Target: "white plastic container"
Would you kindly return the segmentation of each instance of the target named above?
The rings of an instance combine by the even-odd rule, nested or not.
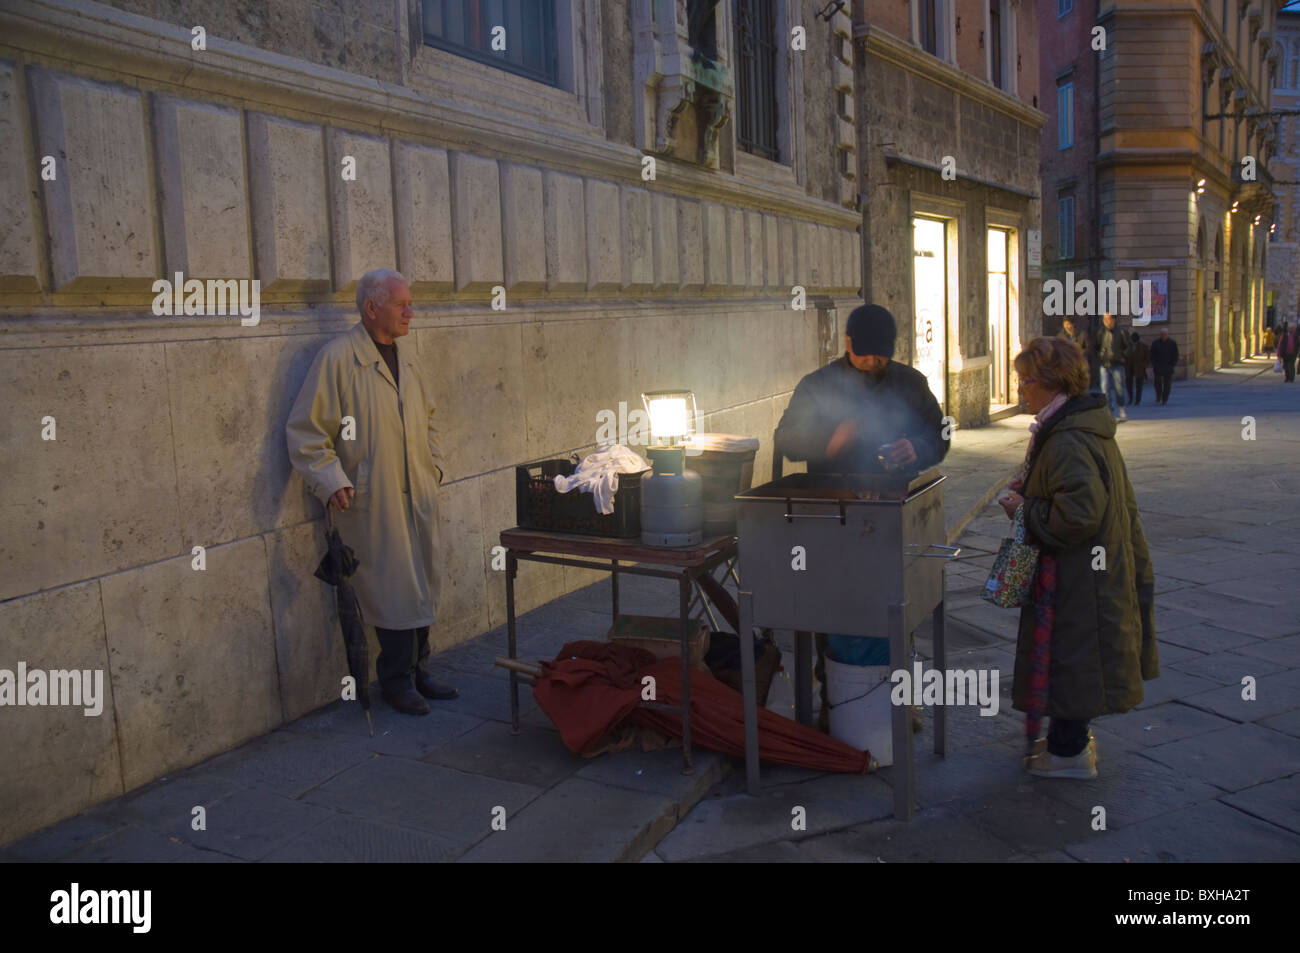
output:
[[[892,716],[890,668],[886,666],[858,666],[839,663],[827,656],[825,662],[828,701],[830,706],[829,725],[831,736],[859,750],[868,750],[881,767],[892,765]]]

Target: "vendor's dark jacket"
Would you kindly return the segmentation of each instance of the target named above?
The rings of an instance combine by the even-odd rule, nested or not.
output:
[[[1155,373],[1171,373],[1177,365],[1179,353],[1177,344],[1171,337],[1164,340],[1157,338],[1151,345],[1151,365]]]
[[[793,461],[807,461],[810,473],[847,472],[881,472],[882,468],[877,456],[878,447],[905,437],[912,443],[918,457],[912,468],[923,469],[936,464],[946,455],[950,442],[943,439],[943,415],[923,373],[892,359],[879,379],[852,366],[847,353],[835,361],[805,376],[797,386],[776,431],[776,447]],[[826,447],[839,424],[850,417],[857,421],[856,437],[833,462],[825,457]]]
[[[1116,424],[1103,397],[1086,395],[1069,400],[1038,432],[1023,492],[1026,535],[1058,559],[1054,622],[1050,645],[1047,715],[1056,719],[1087,719],[1132,709],[1143,700],[1143,682],[1159,675],[1153,612],[1154,574],[1132,486],[1115,437]],[[1029,696],[1030,649],[1036,621],[1036,607],[1022,609],[1014,673],[1013,707],[1025,711]],[[1105,569],[1099,567],[1096,547],[1101,547]]]
[[[1098,361],[1102,364],[1109,366],[1125,366],[1132,348],[1132,343],[1128,333],[1118,326],[1111,328],[1101,327],[1094,344]]]

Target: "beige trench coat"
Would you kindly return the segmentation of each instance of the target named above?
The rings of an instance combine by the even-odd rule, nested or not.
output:
[[[386,629],[408,629],[432,624],[436,618],[441,583],[438,496],[443,471],[431,389],[417,362],[413,343],[397,340],[400,391],[364,326],[360,323],[327,343],[315,357],[286,424],[288,455],[311,492],[324,503],[340,488],[355,487],[356,494],[348,510],[333,514],[344,543],[352,548],[360,563],[352,580],[366,623]],[[355,418],[355,439],[344,439],[343,418]]]

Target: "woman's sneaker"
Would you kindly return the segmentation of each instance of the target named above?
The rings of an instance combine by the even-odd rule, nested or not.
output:
[[[1097,778],[1095,741],[1090,739],[1087,745],[1079,755],[1072,758],[1065,758],[1054,755],[1044,749],[1041,753],[1036,753],[1027,760],[1027,768],[1030,774],[1041,777],[1091,780]]]
[[[1036,739],[1032,751],[1032,757],[1047,752],[1047,738],[1044,736]],[[1088,743],[1093,745],[1095,740],[1091,729],[1088,730]],[[1030,756],[1026,756],[1026,761],[1028,761]],[[1094,745],[1094,757],[1096,756]]]

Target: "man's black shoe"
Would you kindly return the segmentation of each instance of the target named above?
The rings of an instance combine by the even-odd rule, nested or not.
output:
[[[409,686],[394,693],[385,692],[383,696],[385,702],[398,712],[410,715],[426,715],[430,713],[429,704],[411,687]]]
[[[416,669],[415,684],[418,693],[428,699],[441,700],[450,700],[458,697],[459,693],[454,686],[437,680],[422,669]]]

